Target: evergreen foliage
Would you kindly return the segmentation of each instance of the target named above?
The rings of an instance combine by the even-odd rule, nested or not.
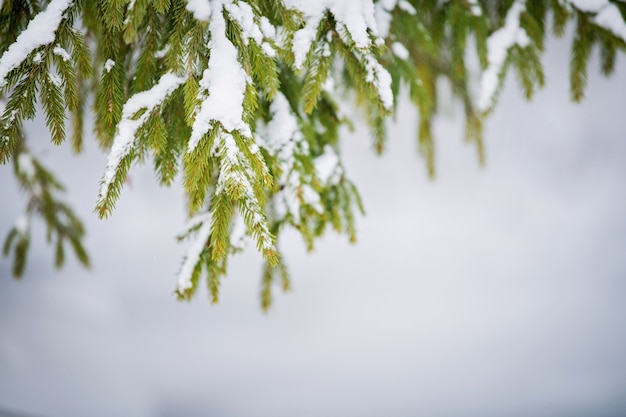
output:
[[[614,70],[617,52],[626,48],[625,3],[619,1],[549,0],[341,0],[337,1],[267,0],[0,0],[0,163],[13,162],[15,177],[29,198],[25,212],[9,232],[2,252],[14,255],[13,275],[22,276],[30,239],[29,220],[38,215],[47,223],[47,240],[55,243],[55,265],[60,268],[65,258],[65,243],[69,243],[81,263],[88,266],[90,261],[82,245],[83,226],[70,207],[57,198],[62,187],[30,152],[23,131],[23,122],[42,112],[53,143],[60,146],[68,136],[75,153],[82,150],[85,117],[95,117],[95,136],[101,148],[110,152],[95,210],[101,218],[111,215],[132,164],[137,161],[152,159],[159,183],[170,186],[178,175],[182,175],[190,221],[178,239],[191,241],[179,272],[177,296],[188,301],[204,279],[213,302],[218,302],[220,278],[226,274],[228,259],[250,240],[265,257],[260,300],[264,310],[271,305],[273,286],[290,289],[290,280],[278,243],[282,230],[292,227],[300,232],[309,250],[328,228],[356,240],[355,211],[364,212],[358,192],[340,161],[340,128],[352,125],[340,108],[348,102],[359,106],[371,129],[375,151],[384,152],[386,120],[395,113],[399,91],[406,90],[419,115],[417,146],[431,178],[435,176],[436,145],[430,125],[436,112],[439,80],[446,80],[465,110],[466,140],[475,143],[480,164],[484,162],[482,127],[484,117],[493,109],[507,71],[512,68],[527,99],[545,82],[540,58],[547,36],[562,36],[569,21],[575,25],[570,74],[572,100],[579,101],[584,97],[587,69],[593,46],[599,46],[602,72],[608,76]]]

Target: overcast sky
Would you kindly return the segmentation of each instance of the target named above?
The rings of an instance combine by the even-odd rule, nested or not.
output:
[[[189,304],[174,301],[175,275],[185,248],[173,239],[185,220],[181,187],[158,188],[149,165],[131,168],[132,186],[125,189],[111,219],[100,222],[92,212],[106,157],[88,140],[85,154],[74,159],[67,145],[49,151],[47,132],[36,125],[30,128],[30,146],[70,189],[67,197],[85,220],[89,235],[86,242],[95,267],[85,272],[72,258],[64,270],[52,270],[52,250],[43,243],[43,225],[34,224],[35,237],[24,279],[18,282],[10,278],[10,262],[0,259],[0,408],[45,417],[295,417],[408,416],[453,417],[579,416],[614,417],[626,415],[626,255],[626,60],[620,58],[617,74],[607,80],[598,75],[596,59],[591,66],[587,98],[580,106],[568,102],[568,42],[551,42],[545,59],[548,86],[528,105],[511,75],[497,110],[486,124],[487,167],[479,168],[474,148],[462,143],[462,113],[454,105],[444,105],[436,126],[438,177],[431,183],[416,150],[415,109],[401,107],[384,158],[375,157],[365,129],[343,139],[342,148],[348,171],[362,192],[368,215],[358,221],[359,243],[349,246],[346,238],[328,235],[307,255],[297,234],[287,233],[282,243],[292,275],[294,292],[278,294],[269,315],[259,312],[260,258],[251,250],[233,260],[217,306],[211,306],[204,293]],[[0,165],[0,233],[3,239],[25,203],[15,186],[10,167]]]

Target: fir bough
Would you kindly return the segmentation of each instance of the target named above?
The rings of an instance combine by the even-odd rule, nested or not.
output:
[[[227,273],[227,259],[251,241],[265,258],[261,289],[261,306],[270,307],[275,283],[287,291],[292,285],[277,243],[284,228],[297,228],[309,249],[328,228],[356,240],[355,213],[364,211],[359,194],[341,163],[340,127],[352,125],[340,108],[350,100],[360,108],[371,129],[376,153],[385,152],[387,119],[395,113],[397,96],[405,89],[419,116],[417,148],[424,159],[428,175],[435,177],[436,143],[431,126],[438,109],[438,81],[444,78],[465,110],[466,140],[475,143],[480,163],[484,162],[482,131],[484,117],[493,109],[507,71],[512,68],[527,99],[545,82],[540,58],[548,35],[562,36],[569,21],[575,26],[570,72],[572,100],[583,99],[591,50],[598,45],[602,72],[608,76],[614,70],[617,53],[626,47],[625,3],[617,1],[547,0],[386,0],[382,1],[232,0],[0,0],[0,163],[13,162],[15,177],[29,198],[25,212],[9,232],[2,252],[14,255],[14,276],[22,276],[30,240],[29,221],[39,215],[48,225],[47,238],[55,247],[55,266],[62,266],[68,242],[82,264],[90,265],[82,243],[84,227],[70,208],[57,197],[62,187],[31,153],[23,133],[23,121],[35,118],[40,107],[53,143],[60,146],[69,136],[74,152],[82,149],[85,119],[94,115],[94,137],[109,154],[95,211],[101,217],[110,216],[134,162],[152,159],[159,182],[168,186],[181,174],[190,221],[179,237],[191,243],[178,273],[177,297],[190,300],[205,276],[212,302],[219,300],[220,278]]]

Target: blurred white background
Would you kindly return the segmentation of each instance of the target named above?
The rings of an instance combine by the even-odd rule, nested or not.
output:
[[[232,260],[230,276],[222,284],[220,304],[211,307],[205,292],[188,304],[174,300],[175,275],[185,249],[173,238],[185,221],[182,187],[158,188],[149,165],[131,168],[132,185],[126,187],[111,219],[100,222],[92,212],[106,158],[90,140],[82,157],[72,157],[68,144],[51,150],[46,129],[35,123],[30,129],[30,145],[70,190],[67,197],[86,222],[93,269],[85,272],[73,259],[60,272],[52,269],[52,250],[43,243],[43,225],[36,222],[26,275],[20,282],[11,278],[9,260],[0,259],[0,408],[43,417],[181,417],[211,416],[248,417],[427,416],[431,417],[564,416],[618,417],[626,415],[626,302],[626,93],[626,59],[619,58],[617,74],[606,80],[599,75],[597,59],[591,64],[587,97],[581,106],[569,103],[569,42],[552,42],[544,59],[548,85],[528,104],[522,97],[511,73],[496,111],[486,124],[487,166],[479,168],[474,147],[462,143],[463,114],[453,105],[444,106],[436,126],[438,175],[435,182],[428,181],[423,161],[417,156],[415,111],[404,104],[389,134],[388,150],[382,158],[375,157],[365,128],[343,139],[342,149],[349,174],[361,190],[368,216],[359,220],[359,243],[350,246],[345,238],[329,234],[307,255],[298,236],[289,232],[281,243],[293,278],[293,293],[276,293],[274,308],[265,316],[259,309],[260,261],[253,248]],[[12,179],[11,166],[0,166],[0,234],[4,237],[25,204]]]

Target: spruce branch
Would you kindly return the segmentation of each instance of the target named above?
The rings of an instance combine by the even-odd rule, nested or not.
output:
[[[309,251],[328,229],[347,235],[351,242],[356,240],[355,218],[364,209],[357,190],[342,162],[341,128],[353,125],[343,109],[347,102],[357,106],[368,123],[377,153],[384,152],[388,118],[396,113],[399,96],[405,89],[419,117],[416,149],[423,156],[429,177],[435,176],[437,143],[432,126],[438,110],[438,84],[445,79],[465,112],[465,140],[475,144],[480,163],[484,163],[482,132],[485,118],[494,108],[508,71],[514,71],[523,94],[529,99],[546,82],[541,59],[548,33],[561,36],[570,22],[575,24],[570,71],[572,99],[579,102],[584,96],[588,67],[594,45],[600,48],[600,67],[607,76],[614,71],[618,54],[626,50],[625,6],[614,0],[512,0],[505,2],[461,0],[419,2],[415,0],[311,2],[296,0],[96,0],[0,1],[0,156],[0,163],[14,162],[16,178],[30,197],[25,216],[9,231],[3,250],[14,257],[14,274],[23,274],[30,237],[30,219],[41,216],[48,226],[47,235],[55,249],[55,266],[63,264],[69,243],[81,263],[90,262],[82,245],[84,229],[72,211],[58,198],[59,182],[28,152],[23,135],[24,122],[42,114],[54,144],[61,144],[68,135],[76,153],[82,149],[86,118],[93,117],[96,140],[109,154],[95,210],[102,217],[110,216],[132,164],[150,159],[160,184],[173,185],[181,175],[191,221],[181,237],[190,239],[190,247],[179,271],[176,293],[180,299],[190,299],[204,279],[212,302],[218,302],[221,280],[228,272],[228,260],[250,240],[263,255],[265,264],[261,286],[261,305],[265,309],[271,306],[273,289],[279,281],[284,290],[291,287],[287,269],[276,245],[283,231],[292,228],[298,231]]]

